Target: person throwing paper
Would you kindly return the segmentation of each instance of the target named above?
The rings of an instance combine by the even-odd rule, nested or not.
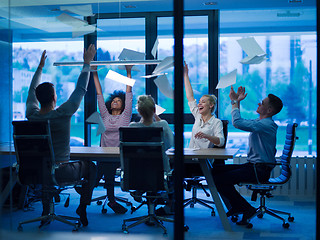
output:
[[[130,122],[132,113],[132,100],[133,96],[132,91],[132,87],[128,85],[126,87],[126,92],[120,91],[115,90],[108,98],[105,103],[104,100],[102,90],[98,76],[97,72],[93,72],[93,76],[97,94],[98,105],[99,109],[106,131],[101,134],[100,147],[118,147],[120,143],[119,138],[119,128],[121,127],[128,126]],[[114,212],[120,214],[124,214],[128,210],[124,207],[116,202],[114,194],[114,180],[117,167],[119,167],[120,163],[120,159],[118,158],[119,164],[110,162],[98,162],[97,185],[104,174],[105,185],[104,186],[107,191],[108,205]],[[131,78],[131,73],[132,65],[126,65],[127,77]]]

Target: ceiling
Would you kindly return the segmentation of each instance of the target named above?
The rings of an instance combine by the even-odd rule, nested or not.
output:
[[[33,41],[37,40],[44,41],[55,38],[55,39],[66,40],[83,36],[84,32],[92,30],[92,26],[89,26],[81,21],[84,15],[90,14],[90,7],[93,14],[112,13],[120,17],[123,13],[146,12],[173,11],[173,0],[127,0],[125,1],[117,0],[29,0],[0,0],[0,29],[11,29],[13,34],[13,41]],[[316,27],[316,0],[219,0],[184,0],[185,11],[220,9],[220,33],[251,32],[286,31],[315,31]],[[105,29],[98,29],[98,31],[105,31]],[[51,5],[53,1],[56,5]]]

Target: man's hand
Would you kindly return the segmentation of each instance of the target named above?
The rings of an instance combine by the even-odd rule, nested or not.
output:
[[[44,67],[46,58],[47,58],[46,54],[46,50],[45,49],[42,53],[39,65],[38,67],[42,69]]]
[[[230,91],[229,96],[231,100],[234,100],[239,102],[242,101],[247,95],[247,93],[245,93],[245,87],[240,86],[238,89],[237,94],[234,90],[233,86],[232,85]]]
[[[96,52],[94,44],[90,44],[90,45],[87,50],[85,49],[84,48],[83,60],[84,58],[84,63],[86,64],[90,64],[90,63],[93,59],[94,55],[95,57]]]

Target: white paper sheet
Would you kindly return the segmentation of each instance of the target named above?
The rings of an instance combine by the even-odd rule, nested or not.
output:
[[[221,77],[216,87],[216,89],[225,88],[236,83],[236,81],[237,69],[234,70],[227,74]]]
[[[120,54],[118,58],[120,59],[118,60],[145,60],[145,53],[139,52],[132,50],[124,48]]]
[[[245,64],[259,64],[264,61],[266,60],[266,53],[265,55],[257,56],[249,57],[249,56],[241,60],[240,63]]]
[[[125,84],[126,85],[128,85],[132,87],[135,83],[136,80],[126,77],[122,75],[111,70],[109,70],[107,76],[106,74],[106,78],[107,78],[114,81]]]
[[[81,5],[73,6],[75,5],[69,6],[60,6],[60,10],[62,11],[66,11],[77,14],[77,15],[86,16],[91,16],[93,15],[92,8],[91,4],[86,4],[88,5]]]
[[[253,37],[249,37],[251,38],[245,38],[237,40],[239,44],[243,50],[248,56],[240,61],[240,63],[245,64],[259,64],[266,59],[266,57],[265,59],[266,54],[264,51],[256,41]]]
[[[98,124],[98,127],[96,135],[97,136],[101,134],[106,131],[106,129],[104,125],[101,117],[99,113],[97,112],[95,112],[87,118],[86,122],[96,124]]]
[[[174,66],[174,57],[172,56],[168,57],[167,57],[161,61],[161,63],[157,65],[157,66],[153,72],[153,74],[158,74],[164,71],[169,68]]]
[[[65,24],[69,25],[75,28],[78,28],[89,25],[87,22],[82,20],[69,15],[65,13],[62,13],[62,14],[56,17],[56,19],[64,23]]]
[[[158,77],[154,80],[154,81],[156,85],[161,92],[163,94],[167,97],[173,99],[174,99],[174,92],[166,76],[167,75],[162,75]]]
[[[142,76],[140,77],[144,78],[149,78],[156,77],[168,74],[166,73],[157,73],[159,74],[155,74]]]
[[[158,49],[159,42],[157,38],[156,40],[153,47],[151,51],[151,55],[152,54],[154,58],[156,58],[156,54]]]
[[[156,113],[158,116],[164,112],[165,112],[166,109],[165,109],[160,106],[156,104],[155,105],[156,109]]]

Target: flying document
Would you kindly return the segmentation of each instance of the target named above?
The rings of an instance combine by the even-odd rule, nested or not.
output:
[[[158,77],[154,80],[154,82],[162,94],[163,94],[167,97],[173,99],[174,97],[174,92],[166,76],[167,75],[162,75]]]
[[[154,58],[156,58],[156,54],[158,49],[159,42],[157,38],[156,40],[153,47],[151,51],[151,55],[152,54]]]
[[[172,67],[173,67],[174,63],[174,57],[170,56],[171,57],[167,57],[160,62],[155,69],[152,74],[153,75],[141,76],[141,77],[145,78],[149,78],[157,76],[163,76],[161,75],[166,74],[162,72]]]
[[[107,76],[106,74],[106,78],[117,82],[122,83],[126,85],[128,85],[132,87],[135,83],[136,80],[126,77],[118,73],[111,70],[109,70]]]
[[[259,64],[265,60],[266,60],[266,55],[267,55],[264,51],[256,41],[253,37],[249,37],[251,38],[245,38],[237,40],[239,44],[243,50],[248,56],[241,60],[240,63],[245,64]]]
[[[216,89],[225,88],[236,83],[236,81],[237,69],[236,69],[231,72],[221,77],[216,87]]]
[[[166,109],[165,109],[160,106],[156,104],[155,103],[156,111],[156,115],[159,115],[163,113],[163,111],[164,113]]]
[[[132,50],[124,48],[123,49],[118,58],[119,58],[120,61],[131,60],[145,60],[145,53],[139,52]],[[140,72],[139,68],[135,66],[133,66],[132,69],[132,71],[135,71]],[[119,64],[118,69],[125,70],[125,66],[124,65],[120,65]]]
[[[101,117],[99,113],[97,112],[95,112],[87,118],[86,122],[96,124],[98,124],[98,127],[96,135],[97,136],[101,134],[106,131],[106,129],[104,125]]]

